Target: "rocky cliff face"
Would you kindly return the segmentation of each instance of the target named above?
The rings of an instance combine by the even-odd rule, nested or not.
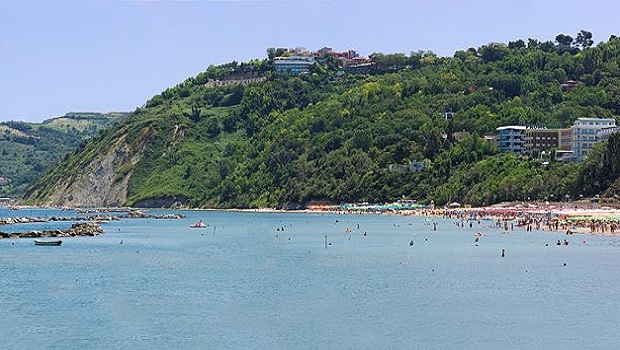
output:
[[[44,198],[40,204],[56,206],[77,207],[115,207],[124,205],[127,199],[128,185],[133,171],[122,171],[122,169],[131,169],[141,159],[141,154],[132,149],[126,141],[126,137],[121,137],[104,152],[94,157],[74,174],[61,179],[54,185],[54,189],[46,195],[39,193],[41,189],[34,188],[29,196],[35,198]]]

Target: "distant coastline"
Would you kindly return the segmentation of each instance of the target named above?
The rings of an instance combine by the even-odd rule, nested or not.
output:
[[[593,234],[620,235],[620,208],[610,207],[591,202],[581,201],[582,202],[526,203],[505,203],[498,205],[483,207],[430,208],[408,209],[384,209],[378,210],[370,206],[344,209],[341,205],[320,205],[310,206],[304,209],[287,210],[272,208],[230,208],[226,209],[208,208],[180,208],[176,209],[150,208],[56,208],[63,210],[75,210],[82,213],[113,212],[129,212],[137,210],[206,211],[240,212],[249,213],[292,213],[319,214],[324,213],[348,215],[361,214],[412,216],[449,219],[464,222],[485,220],[496,222],[498,227],[510,222],[512,227],[529,230],[535,228],[539,230],[555,232],[564,232],[568,234]],[[22,210],[35,209],[45,209],[49,207],[27,206],[2,206],[7,209],[14,210],[16,214]],[[24,222],[29,222],[28,218],[17,214],[10,217],[19,218]]]

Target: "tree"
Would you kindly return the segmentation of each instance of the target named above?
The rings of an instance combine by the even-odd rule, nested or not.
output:
[[[542,51],[549,53],[555,52],[555,44],[551,41],[544,41],[546,42],[541,42],[539,46],[540,47]]]
[[[607,143],[606,155],[605,159],[606,163],[606,167],[609,171],[608,175],[614,180],[620,177],[620,133],[613,133],[610,137]]]
[[[558,34],[555,39],[557,43],[561,46],[565,46],[567,47],[571,46],[573,42],[573,38],[571,36],[562,34]]]
[[[574,39],[571,36],[562,34],[558,34],[555,39],[558,44],[558,53],[562,54],[563,53],[571,50]]]
[[[481,47],[478,52],[483,61],[488,62],[498,61],[501,60],[508,55],[508,48],[505,44],[497,43],[491,43]]]
[[[269,61],[272,61],[276,56],[276,48],[271,47],[267,49],[267,57]]]
[[[200,121],[201,117],[201,111],[199,106],[197,105],[192,105],[191,108],[190,118],[193,122],[197,122]]]
[[[584,30],[581,30],[577,35],[575,42],[577,45],[582,47],[583,48],[588,48],[592,46],[594,42],[592,39],[592,33],[588,31]]]
[[[511,41],[508,43],[508,47],[511,49],[521,49],[526,47],[525,42],[521,39],[519,39],[515,41]]]

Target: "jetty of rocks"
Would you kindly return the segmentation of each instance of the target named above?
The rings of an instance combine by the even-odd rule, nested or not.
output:
[[[100,225],[101,222],[125,219],[180,219],[186,217],[181,214],[163,214],[153,215],[140,210],[132,210],[123,215],[95,215],[84,217],[63,217],[59,216],[41,217],[26,217],[0,218],[0,226],[5,225],[36,223],[66,221],[75,221],[71,228],[66,230],[54,230],[19,232],[4,233],[0,231],[0,238],[24,238],[57,237],[88,236],[96,236],[105,232]]]
[[[100,223],[92,222],[93,223],[86,222],[73,224],[69,230],[52,230],[36,231],[20,232],[6,233],[0,232],[0,236],[3,238],[29,238],[52,237],[64,237],[87,236],[94,236],[105,233],[99,224]]]
[[[138,210],[133,210],[124,215],[95,215],[84,217],[64,217],[60,216],[40,217],[26,217],[0,218],[0,225],[22,224],[29,223],[53,222],[62,221],[99,221],[97,222],[106,221],[111,221],[123,219],[180,219],[186,217],[181,214],[164,214],[154,215]]]

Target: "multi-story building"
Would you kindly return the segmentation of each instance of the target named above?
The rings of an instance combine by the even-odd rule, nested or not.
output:
[[[527,152],[534,155],[538,154],[543,151],[559,150],[566,151],[570,151],[572,144],[572,131],[570,128],[564,129],[550,129],[528,128],[525,133],[525,147]]]
[[[604,128],[599,131],[596,135],[598,142],[600,142],[608,140],[613,133],[620,132],[620,127],[616,126],[605,128]]]
[[[338,60],[342,66],[343,70],[350,73],[366,73],[372,70],[375,65],[373,61],[368,58],[362,57],[356,50],[349,50],[341,52],[335,51],[330,47],[324,47],[315,52],[311,52],[301,47],[295,48],[279,48],[274,50],[279,57],[274,57],[275,72],[286,73],[292,75],[296,75],[309,72],[309,67],[315,63],[319,64],[331,58]]]
[[[595,143],[605,141],[615,132],[620,132],[620,127],[616,126],[615,118],[579,118],[570,129],[549,129],[527,128],[523,126],[503,126],[496,129],[496,144],[501,151],[507,151],[518,154],[528,153],[537,156],[543,152],[555,151],[556,160],[563,160],[567,159],[578,162],[583,161]]]
[[[558,140],[559,145],[558,150],[567,151],[571,151],[572,149],[573,135],[573,131],[570,127],[565,129],[559,129],[559,142]]]
[[[595,143],[603,141],[609,138],[612,133],[619,130],[616,126],[615,119],[607,118],[578,118],[572,127],[572,142],[573,160],[579,162],[583,161],[586,157],[588,152],[592,148]]]
[[[508,151],[517,154],[523,154],[525,151],[525,140],[526,126],[504,126],[496,128],[496,133],[497,137],[496,141],[500,151],[504,152]]]
[[[343,65],[345,70],[350,73],[367,73],[373,70],[376,64],[371,60],[367,58],[357,57],[353,59],[345,59]]]
[[[310,66],[314,65],[315,61],[314,57],[294,56],[289,57],[274,57],[274,63],[276,72],[282,73],[286,73],[290,75],[297,75],[303,73],[308,73]]]

